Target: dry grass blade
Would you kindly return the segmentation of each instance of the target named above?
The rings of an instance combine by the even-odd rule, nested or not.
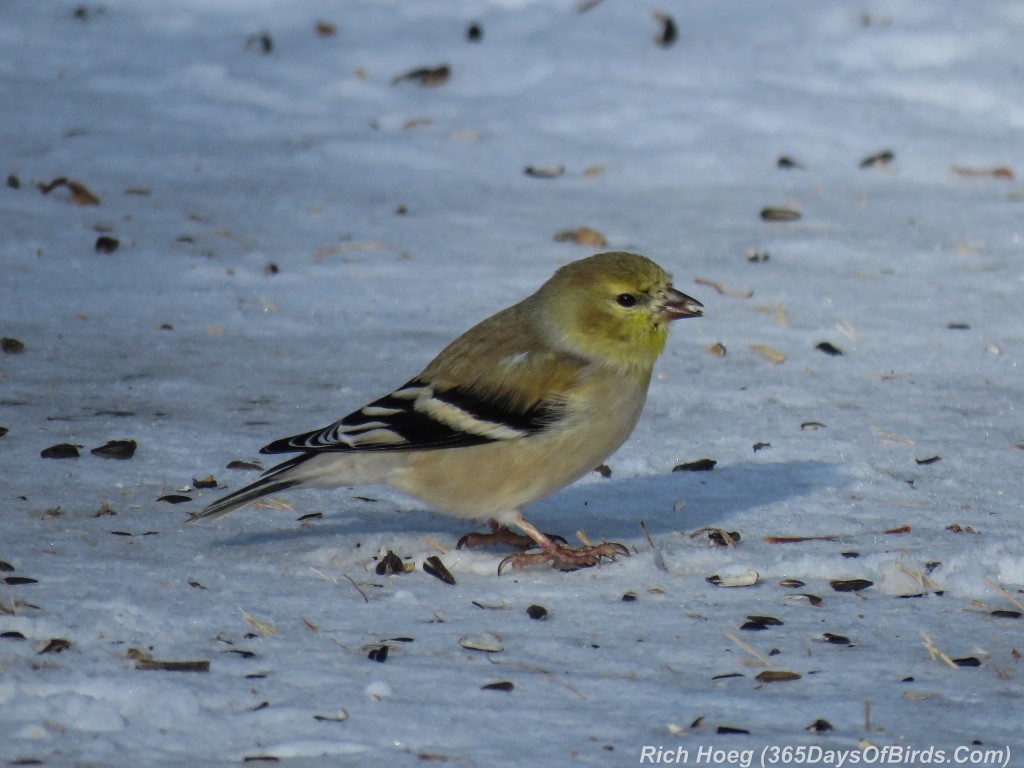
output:
[[[267,623],[261,622],[243,609],[239,608],[245,622],[255,630],[260,636],[268,636],[276,633],[276,629],[273,623]]]
[[[954,670],[959,670],[959,666],[945,653],[936,647],[927,632],[921,631],[921,635],[925,649],[927,650],[931,659],[937,659],[942,661]]]
[[[996,591],[1012,603],[1015,607],[1024,612],[1024,602],[1019,600],[995,582],[985,577],[984,583]]]
[[[778,364],[786,360],[786,355],[778,350],[766,344],[749,344],[750,349],[773,363]]]
[[[766,668],[770,666],[768,659],[742,640],[730,632],[726,632],[725,636],[734,642],[743,650],[755,658],[762,666]]]

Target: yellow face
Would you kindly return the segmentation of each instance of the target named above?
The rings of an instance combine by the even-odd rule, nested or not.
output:
[[[668,274],[658,265],[642,256],[626,253],[607,253],[574,262],[560,269],[539,293],[549,297],[565,343],[585,356],[621,367],[649,369],[664,349],[669,322],[678,318],[700,316],[699,303],[673,288]]]

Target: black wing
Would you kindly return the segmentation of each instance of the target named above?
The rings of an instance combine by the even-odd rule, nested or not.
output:
[[[539,403],[525,409],[514,407],[512,403],[456,387],[440,391],[423,381],[414,379],[398,389],[350,414],[326,428],[278,440],[261,449],[261,453],[273,453],[337,451],[400,451],[464,447],[498,441],[521,438],[549,427],[564,415],[564,405],[560,401]]]

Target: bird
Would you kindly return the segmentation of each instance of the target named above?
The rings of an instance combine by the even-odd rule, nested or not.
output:
[[[387,484],[445,514],[490,525],[490,533],[469,533],[458,542],[458,548],[507,543],[522,550],[501,560],[498,571],[542,564],[569,571],[630,554],[625,546],[611,542],[571,547],[564,538],[543,533],[523,516],[523,508],[560,490],[598,467],[625,442],[640,418],[656,361],[665,348],[669,324],[677,319],[701,317],[703,304],[673,287],[669,273],[649,258],[630,252],[606,252],[565,263],[531,295],[485,319],[451,342],[418,374],[403,385],[323,428],[275,440],[261,449],[264,454],[295,454],[265,472],[257,481],[217,499],[187,520],[216,519],[260,497],[298,488]]]

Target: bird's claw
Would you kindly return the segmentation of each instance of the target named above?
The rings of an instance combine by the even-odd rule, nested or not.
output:
[[[621,543],[608,542],[598,545],[573,548],[558,543],[550,550],[546,549],[536,553],[528,553],[522,552],[511,555],[503,559],[498,565],[498,575],[502,574],[506,568],[518,569],[532,565],[546,563],[562,571],[572,571],[597,565],[604,559],[615,561],[618,556],[629,556],[629,550]]]

